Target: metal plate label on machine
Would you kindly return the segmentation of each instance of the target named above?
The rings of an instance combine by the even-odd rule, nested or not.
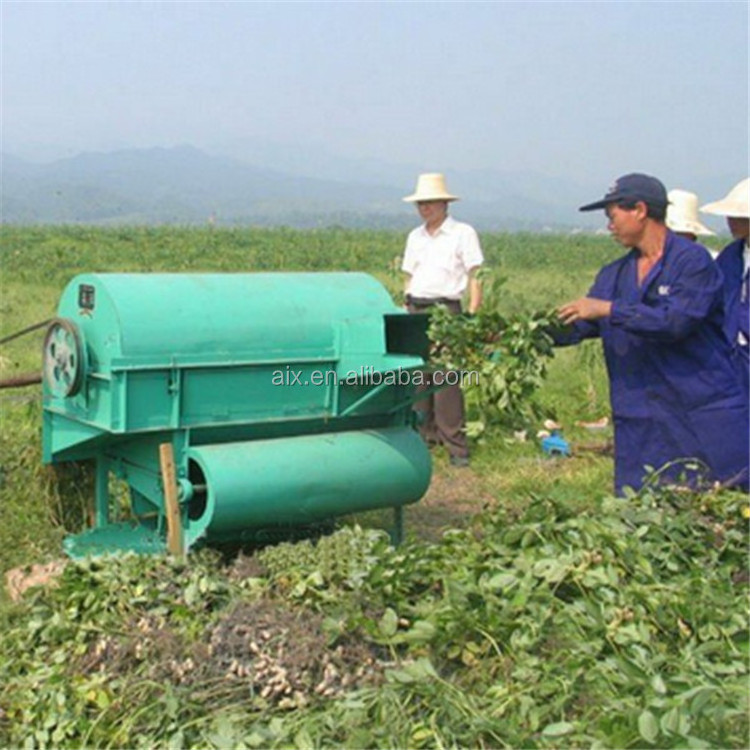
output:
[[[78,291],[78,305],[80,309],[90,311],[94,309],[95,305],[95,288],[93,285],[81,284]]]

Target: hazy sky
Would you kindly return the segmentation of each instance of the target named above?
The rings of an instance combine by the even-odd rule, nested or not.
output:
[[[326,149],[341,156],[450,166],[459,169],[529,170],[598,179],[605,187],[615,175],[632,170],[649,171],[672,183],[690,174],[748,174],[748,2],[335,2],[2,2],[2,149],[37,159],[85,150],[189,144],[209,149],[241,139],[264,139]]]

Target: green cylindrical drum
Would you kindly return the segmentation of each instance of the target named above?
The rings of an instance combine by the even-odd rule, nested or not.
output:
[[[431,466],[429,451],[417,433],[408,427],[393,427],[384,429],[347,432],[192,447],[188,450],[189,477],[195,489],[189,504],[186,531],[188,545],[205,536],[207,540],[236,539],[242,529],[308,524],[344,514],[385,507],[397,507],[419,500],[429,485]]]

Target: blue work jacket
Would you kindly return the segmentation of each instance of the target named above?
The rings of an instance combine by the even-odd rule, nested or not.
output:
[[[741,346],[738,341],[738,334],[742,333],[746,342],[750,340],[750,311],[747,294],[743,297],[742,291],[744,267],[744,239],[739,239],[726,246],[718,256],[716,262],[724,275],[724,302],[725,310],[724,329],[728,339],[733,348],[735,359],[740,372],[746,396],[750,393],[750,348],[746,345]]]
[[[611,316],[594,321],[579,321],[565,334],[556,337],[559,344],[571,344],[590,337],[601,337],[609,376],[615,436],[615,490],[620,495],[626,485],[640,489],[648,466],[658,469],[677,461],[662,476],[673,481],[685,471],[680,459],[698,459],[709,468],[709,478],[742,485],[747,482],[749,429],[748,410],[731,356],[731,348],[723,330],[724,315],[721,271],[703,247],[668,231],[663,256],[639,286],[637,278],[637,249],[601,269],[587,296],[612,301]]]

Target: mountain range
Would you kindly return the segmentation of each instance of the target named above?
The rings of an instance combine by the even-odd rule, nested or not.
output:
[[[239,225],[312,227],[337,225],[342,226],[404,229],[415,224],[415,211],[400,200],[413,186],[419,167],[306,153],[303,149],[272,147],[248,143],[233,145],[233,155],[205,151],[188,145],[168,148],[124,149],[106,152],[87,152],[45,163],[37,163],[3,152],[1,222],[17,224],[48,224],[81,223],[104,225],[128,224]],[[580,214],[574,208],[603,192],[601,187],[532,173],[507,173],[491,170],[448,171],[448,185],[465,199],[451,212],[482,230],[594,229],[603,227],[602,217]]]

